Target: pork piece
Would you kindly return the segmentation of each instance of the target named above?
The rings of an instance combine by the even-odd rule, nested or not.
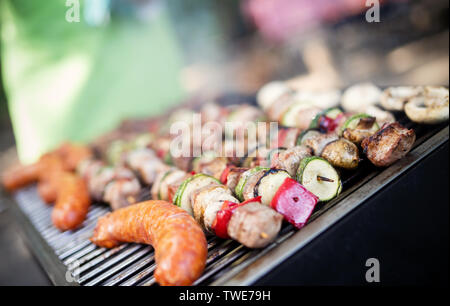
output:
[[[238,183],[242,173],[243,173],[248,170],[248,168],[236,167],[231,169],[230,168],[229,174],[228,172],[226,184],[229,189],[233,191],[234,191]]]
[[[301,132],[301,130],[297,128],[289,128],[286,133],[284,137],[283,142],[279,145],[280,147],[291,148],[295,146],[299,135]]]
[[[333,166],[337,167],[351,170],[357,168],[360,160],[359,153],[357,146],[353,143],[344,138],[341,138],[328,144],[323,150],[320,156],[330,162]]]
[[[221,175],[227,166],[229,162],[227,158],[223,157],[218,157],[211,160],[203,161],[198,161],[195,165],[194,169],[193,170],[197,173],[201,173],[206,174],[212,176],[217,179],[220,180]]]
[[[275,155],[272,161],[272,166],[279,169],[283,169],[287,171],[292,177],[295,177],[298,168],[300,163],[303,158],[308,157],[312,155],[312,149],[306,146],[303,145],[299,146],[294,146],[289,149],[282,151],[278,154]]]
[[[112,248],[123,242],[132,242],[148,244],[152,245],[155,250],[155,259],[156,263],[155,278],[160,285],[191,285],[202,273],[206,264],[207,254],[207,244],[205,236],[201,228],[193,218],[185,211],[169,202],[161,201],[147,201],[109,213],[99,219],[93,235],[91,241],[98,246]]]
[[[255,187],[261,178],[266,174],[267,170],[268,169],[262,169],[253,173],[248,177],[243,189],[242,194],[244,200],[248,200],[253,198],[258,195],[255,195]]]
[[[376,166],[381,167],[385,167],[390,165],[402,158],[410,151],[415,141],[416,137],[414,130],[403,127],[397,122],[385,124],[380,130],[373,135],[364,139],[362,142],[362,147],[369,160]]]
[[[94,173],[89,176],[89,180],[87,182],[90,194],[92,198],[96,201],[103,201],[103,196],[107,185],[114,180],[121,178],[120,173],[117,173],[118,171],[112,167],[102,167]],[[126,175],[130,177],[135,176],[129,170],[123,169],[122,175]]]
[[[283,219],[283,216],[271,208],[263,205],[257,202],[252,202],[236,208],[233,212],[232,216],[228,224],[228,235],[235,240],[250,248],[260,248],[264,247],[275,239],[280,230]]]
[[[142,187],[136,177],[131,179],[119,179],[111,181],[106,187],[104,192],[103,201],[109,203],[112,209],[115,210],[136,203],[137,197]]]
[[[325,134],[318,133],[316,134],[311,133],[311,134],[315,135],[302,140],[302,144],[306,146],[311,148],[313,151],[314,155],[319,156],[320,156],[325,147],[330,143],[338,140],[339,136],[333,133]]]
[[[227,227],[227,231],[230,238],[239,242],[245,246],[251,248],[258,248],[263,247],[274,240],[280,229],[282,221],[282,216],[269,207],[263,205],[257,202],[252,202],[244,205],[240,206],[233,210],[232,215]],[[222,209],[225,201],[233,203],[239,203],[237,199],[231,195],[231,191],[225,186],[218,184],[212,184],[196,190],[191,194],[191,202],[193,206],[194,214],[195,219],[209,232],[214,232],[212,228],[218,212]]]
[[[258,147],[249,153],[242,164],[243,167],[253,168],[257,166],[269,166],[265,164],[269,163],[268,162],[268,154],[269,154],[271,150],[263,146],[259,147]]]
[[[157,174],[166,170],[170,168],[160,160],[156,155],[153,150],[145,148],[141,148],[128,153],[126,159],[126,164],[134,171],[138,173],[141,178],[146,184],[151,185],[153,184],[156,178]]]
[[[234,197],[233,197],[231,192],[226,186],[218,184],[210,184],[210,185],[203,187],[193,191],[191,195],[191,200],[192,206],[194,213],[194,217],[205,230],[212,233],[212,226],[215,219],[218,211],[222,208],[222,206],[225,201],[229,201],[235,203],[240,202]]]
[[[173,168],[167,171],[160,172],[152,187],[151,192],[153,199],[165,200],[168,201],[170,200],[169,195],[169,186],[176,184],[176,182],[180,182],[184,181],[187,177],[186,172]]]
[[[109,203],[114,210],[134,203],[141,188],[141,186],[137,178],[132,171],[127,168],[121,167],[105,167],[103,163],[95,160],[87,160],[79,166],[78,171],[80,175],[85,181],[92,199],[96,201],[103,201]]]

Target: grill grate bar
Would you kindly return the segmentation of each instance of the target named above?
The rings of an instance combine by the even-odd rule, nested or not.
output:
[[[71,255],[71,256],[62,262],[66,265],[68,265],[74,262],[75,261],[80,261],[82,257],[89,254],[93,255],[92,254],[103,249],[98,249],[98,248],[96,245],[92,244],[87,244],[86,246],[79,251]]]
[[[153,264],[149,266],[149,267],[122,283],[120,286],[132,286],[138,284],[144,278],[150,275],[151,273],[151,278],[155,278],[153,276],[153,271],[155,270],[156,266],[156,265],[154,262]]]
[[[105,261],[112,256],[118,253],[122,250],[129,246],[128,244],[124,244],[112,249],[109,249],[100,256],[96,257],[89,261],[85,261],[85,264],[81,265],[79,270],[73,276],[77,276],[83,273],[101,263]]]
[[[75,253],[84,248],[92,247],[94,246],[89,240],[85,240],[79,243],[75,241],[74,241],[70,243],[65,247],[59,250],[55,251],[55,252],[59,257],[62,261],[63,260]]]
[[[148,256],[143,258],[137,262],[133,265],[129,267],[116,276],[105,282],[103,285],[107,286],[111,286],[116,285],[139,271],[146,266],[154,261],[154,254],[152,253]]]
[[[103,263],[99,266],[95,268],[91,271],[84,275],[83,276],[81,272],[80,274],[80,282],[81,284],[85,282],[95,276],[110,268],[114,265],[132,254],[138,250],[143,248],[143,245],[133,244],[135,245],[127,245],[127,249],[122,252],[117,252],[116,256],[111,256],[111,259],[106,261],[101,261],[105,263]]]
[[[103,273],[98,276],[94,279],[85,284],[87,286],[91,286],[99,284],[102,281],[120,271],[145,255],[150,255],[148,254],[153,253],[153,249],[151,247],[147,246],[142,249],[118,264],[108,269]]]

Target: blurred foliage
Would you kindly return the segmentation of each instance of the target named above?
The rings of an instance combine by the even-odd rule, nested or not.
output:
[[[2,28],[2,73],[15,135],[20,156],[24,160],[29,161],[65,140],[88,141],[113,128],[124,118],[154,115],[179,102],[183,95],[179,80],[179,72],[182,66],[182,60],[166,10],[155,7],[153,14],[145,20],[125,15],[112,16],[108,23],[94,27],[90,26],[82,19],[80,23],[70,23],[65,20],[67,8],[64,0],[3,0],[0,5]],[[86,1],[81,1],[81,9]]]

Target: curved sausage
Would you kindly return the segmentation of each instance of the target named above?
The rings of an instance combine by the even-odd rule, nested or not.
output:
[[[60,184],[61,178],[62,173],[64,173],[64,164],[62,160],[59,156],[53,154],[49,154],[42,157],[40,162],[42,166],[40,170],[38,188],[38,192],[41,198],[44,202],[48,204],[53,203],[56,201]]]
[[[35,182],[39,179],[40,169],[42,165],[38,162],[30,165],[23,165],[13,168],[4,172],[2,176],[2,184],[6,191],[12,192],[25,186]]]
[[[207,244],[205,236],[200,226],[186,211],[166,201],[147,201],[117,210],[99,219],[91,241],[98,246],[111,248],[123,242],[132,242],[149,244],[154,247],[157,266],[154,276],[159,285],[191,285],[202,273],[206,264],[207,252]]]
[[[70,172],[64,172],[61,176],[60,188],[59,188],[56,202],[52,212],[52,219],[54,226],[63,231],[74,229],[81,225],[85,219],[91,203],[87,186],[82,178]]]

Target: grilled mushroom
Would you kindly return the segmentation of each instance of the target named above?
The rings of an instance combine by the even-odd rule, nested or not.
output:
[[[343,108],[348,112],[362,112],[368,106],[377,104],[380,99],[381,91],[378,87],[371,83],[362,83],[349,87],[343,94],[341,103]]]
[[[381,93],[380,103],[386,110],[397,111],[403,111],[405,103],[415,96],[420,95],[423,90],[421,87],[403,86],[398,87],[390,87],[384,90],[382,94]]]
[[[425,87],[423,94],[412,98],[405,106],[405,112],[412,121],[425,124],[435,124],[449,120],[449,89],[442,87]]]

